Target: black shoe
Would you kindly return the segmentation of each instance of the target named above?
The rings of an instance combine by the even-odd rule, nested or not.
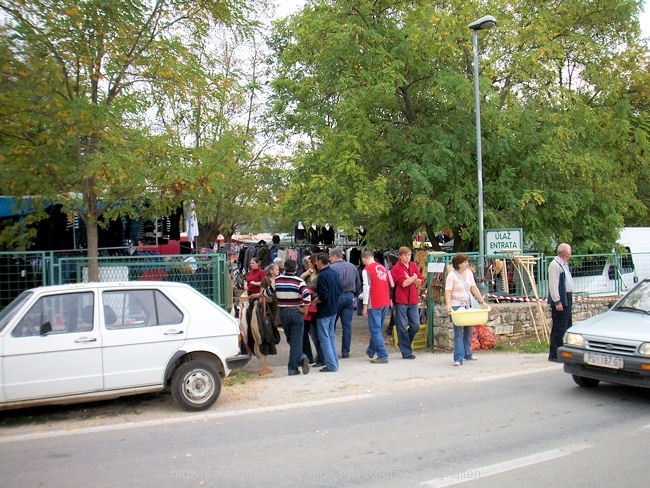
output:
[[[374,354],[371,354],[367,348],[366,352],[366,356],[367,355],[369,359],[373,359],[374,358]]]
[[[288,376],[290,376],[299,375],[300,373],[300,372],[296,370],[297,371],[290,371],[288,372]]]
[[[336,370],[331,369],[326,366],[322,368],[318,371],[323,372],[336,372]]]
[[[304,357],[301,362],[303,376],[309,373],[309,361],[307,357]]]
[[[321,368],[319,367],[324,367],[325,365],[325,363],[323,362],[317,362],[312,366],[314,367]]]
[[[402,359],[409,359],[409,360],[417,358],[416,357],[416,356],[412,354],[411,354],[407,356]]]
[[[344,359],[349,358],[350,356],[350,354],[348,353],[342,353],[341,357]]]

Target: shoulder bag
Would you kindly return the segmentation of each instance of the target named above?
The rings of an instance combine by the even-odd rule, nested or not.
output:
[[[482,308],[480,304],[476,298],[472,294],[468,285],[460,273],[456,270],[453,271],[457,274],[466,290],[469,296],[470,300],[470,308],[473,309],[480,309]]]

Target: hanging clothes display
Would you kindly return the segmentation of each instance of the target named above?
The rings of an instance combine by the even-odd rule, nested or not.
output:
[[[333,244],[335,240],[335,236],[334,229],[329,223],[326,223],[324,227],[321,230],[321,237],[323,245],[329,246]]]
[[[309,244],[310,243],[316,245],[320,243],[321,241],[321,232],[319,227],[315,224],[311,224],[311,225],[307,231]]]
[[[295,226],[294,231],[294,237],[296,244],[303,243],[307,240],[306,231],[303,221],[299,221],[297,225]]]
[[[195,205],[194,201],[191,201],[188,207],[185,221],[187,237],[192,249],[196,247],[194,242],[199,233],[198,221],[196,215],[195,209]]]

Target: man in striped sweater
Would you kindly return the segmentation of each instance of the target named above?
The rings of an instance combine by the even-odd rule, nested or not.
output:
[[[303,341],[304,315],[311,300],[311,293],[304,280],[295,274],[297,269],[297,262],[291,258],[284,262],[284,274],[277,277],[271,285],[263,291],[264,296],[271,298],[275,292],[279,309],[280,321],[285,333],[290,349],[288,365],[288,376],[299,375],[299,365],[304,375],[309,372],[309,362],[307,357],[303,352]]]

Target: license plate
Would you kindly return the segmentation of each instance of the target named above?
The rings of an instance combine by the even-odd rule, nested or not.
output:
[[[622,358],[615,357],[607,355],[590,353],[585,353],[584,358],[584,362],[587,364],[602,367],[616,369],[622,369],[624,366],[624,362]]]

